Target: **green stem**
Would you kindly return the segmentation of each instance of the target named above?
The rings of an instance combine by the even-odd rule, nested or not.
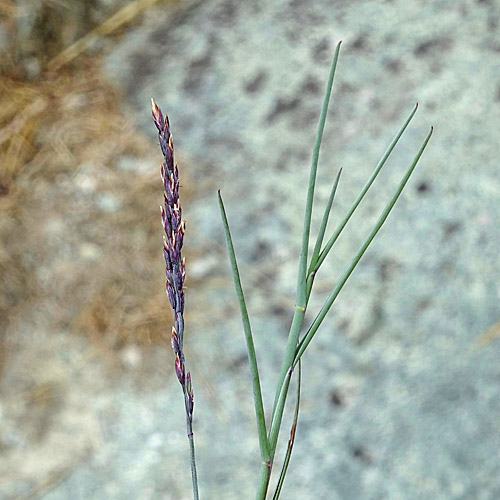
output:
[[[270,479],[271,471],[271,466],[270,462],[268,463],[262,463],[261,465],[258,485],[257,489],[256,498],[265,500],[266,495]]]
[[[313,201],[319,153],[323,135],[330,98],[340,50],[341,42],[339,42],[335,51],[330,71],[320,115],[316,137],[313,152],[307,196],[303,231],[301,252],[299,265],[297,289],[296,305],[285,352],[280,376],[275,397],[275,401],[273,407],[273,417],[276,410],[276,406],[282,384],[291,365],[297,344],[298,337],[303,323],[307,301],[306,287],[308,250]]]
[[[270,455],[270,469],[273,460],[282,419],[289,384],[284,384],[288,372],[293,362],[300,332],[304,319],[307,301],[307,265],[309,240],[316,176],[320,150],[333,83],[341,44],[341,40],[336,47],[330,71],[319,120],[312,158],[307,195],[301,250],[297,282],[297,289],[296,304],[283,359],[280,376],[278,380],[272,415],[272,425],[269,433]],[[257,494],[257,500],[265,500],[271,471],[265,471],[269,464],[261,464],[261,474],[262,482],[260,482]],[[291,372],[288,381],[291,376]]]
[[[433,132],[433,126],[423,142],[413,162],[400,183],[398,188],[393,197],[380,216],[375,226],[358,251],[333,290],[298,346],[293,363],[293,367],[298,362],[311,341],[315,334],[338,295],[365,252],[382,226],[390,213],[408,181],[427,145]]]
[[[272,420],[269,437],[269,441],[271,453],[271,460],[267,463],[263,463],[261,466],[259,482],[256,498],[258,500],[265,500],[269,484],[273,459],[275,453],[277,440],[282,416],[282,411],[281,414],[275,413]],[[291,369],[286,376],[281,388],[277,404],[279,408],[284,407],[292,373]]]
[[[190,448],[190,461],[192,481],[193,490],[193,494],[194,500],[199,500],[198,484],[197,477],[197,473],[195,457],[194,437],[192,429],[192,423],[190,420],[188,415],[186,415],[187,419],[187,429]]]
[[[219,189],[218,194],[219,205],[225,233],[236,293],[238,298],[245,336],[253,388],[254,402],[258,431],[260,450],[262,463],[265,464],[270,461],[270,454],[261,389],[258,367],[251,327],[241,282],[238,268],[233,244],[226,213],[221,195]]]

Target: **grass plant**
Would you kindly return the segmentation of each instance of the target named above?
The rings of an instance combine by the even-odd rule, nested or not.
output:
[[[344,286],[394,207],[429,142],[433,131],[431,127],[392,196],[373,227],[348,265],[309,327],[303,332],[304,320],[315,279],[322,264],[388,159],[419,108],[416,104],[379,161],[370,177],[353,203],[325,244],[324,240],[328,221],[341,176],[341,169],[335,178],[314,243],[313,252],[309,255],[311,243],[311,221],[320,149],[342,42],[338,42],[335,50],[321,110],[317,132],[312,155],[302,235],[302,242],[298,268],[296,298],[291,325],[276,386],[270,422],[266,422],[257,360],[250,321],[239,273],[237,261],[226,212],[220,191],[218,193],[218,199],[235,287],[241,313],[251,374],[261,462],[256,494],[256,500],[264,500],[270,496],[269,485],[280,432],[283,422],[283,415],[288,396],[291,380],[297,366],[298,376],[295,409],[287,449],[272,500],[278,500],[284,483],[294,443],[300,403],[301,359]],[[179,335],[179,345],[182,350],[182,335]],[[185,397],[190,391],[183,386]],[[178,358],[184,363],[183,356],[176,353]],[[192,448],[192,462],[194,465],[194,448]],[[164,226],[168,222],[163,214]],[[167,289],[169,279],[167,263]],[[175,219],[175,224],[181,224],[180,220]],[[195,500],[199,496],[195,488]],[[164,179],[166,192],[168,182]],[[153,103],[153,116],[156,107]],[[186,412],[189,406],[186,402]]]

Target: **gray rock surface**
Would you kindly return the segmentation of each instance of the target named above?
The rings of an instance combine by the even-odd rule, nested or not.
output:
[[[244,341],[227,262],[215,194],[220,186],[225,198],[254,327],[268,410],[292,309],[309,161],[324,87],[334,46],[339,39],[344,40],[318,175],[316,226],[338,167],[345,168],[333,214],[334,222],[348,207],[417,99],[421,108],[388,165],[322,269],[308,315],[310,321],[381,210],[432,123],[436,132],[401,201],[346,287],[304,359],[303,399],[296,444],[283,499],[388,500],[453,499],[495,500],[500,498],[500,343],[494,339],[480,344],[480,335],[500,318],[499,226],[500,196],[498,147],[500,115],[498,40],[500,7],[496,2],[455,0],[362,2],[280,0],[248,2],[210,0],[156,9],[144,24],[130,31],[109,54],[104,67],[111,81],[120,86],[144,129],[153,135],[148,104],[151,96],[169,113],[177,148],[195,185],[208,186],[184,212],[189,225],[185,245],[212,249],[204,279],[187,294],[191,338],[187,341],[196,394],[196,436],[202,499],[253,498],[259,462]],[[111,415],[104,410],[100,437],[107,443],[46,494],[42,500],[160,499],[191,498],[179,391],[172,377],[169,386],[146,391],[127,386],[126,379],[108,399],[88,404],[114,407]]]

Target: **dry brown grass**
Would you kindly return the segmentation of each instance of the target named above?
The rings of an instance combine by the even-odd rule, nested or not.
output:
[[[119,95],[99,74],[99,60],[79,58],[78,68],[47,75],[36,85],[2,78],[0,104],[0,210],[2,214],[0,225],[0,271],[3,283],[0,293],[0,314],[4,324],[13,324],[30,308],[44,308],[53,328],[62,328],[85,334],[107,349],[117,349],[130,342],[145,344],[163,342],[171,320],[164,292],[163,268],[161,262],[161,227],[158,208],[161,201],[161,185],[158,172],[159,160],[156,145],[137,130],[130,113],[121,106]],[[133,164],[134,159],[150,168],[124,170],[119,163],[124,156]],[[189,197],[189,179],[184,175],[183,197]],[[106,208],[101,201],[112,199],[115,207]]]
[[[52,71],[56,71],[60,69],[65,65],[80,55],[92,43],[94,36],[106,36],[121,28],[136,18],[141,13],[160,1],[158,0],[134,0],[123,7],[105,21],[65,49],[48,63],[48,69]],[[168,3],[172,3],[176,0],[169,0]],[[167,3],[167,0],[163,0],[163,3]]]

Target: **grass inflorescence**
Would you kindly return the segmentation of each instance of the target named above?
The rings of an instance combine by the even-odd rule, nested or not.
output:
[[[160,146],[164,159],[160,169],[164,188],[164,205],[160,207],[163,227],[165,233],[164,238],[163,252],[166,266],[166,290],[174,315],[174,324],[172,328],[171,338],[172,346],[175,356],[175,371],[183,392],[185,405],[187,429],[187,433],[190,445],[191,465],[194,498],[198,499],[198,489],[194,447],[193,422],[194,397],[190,372],[186,370],[183,347],[184,331],[184,297],[185,261],[181,254],[185,230],[185,222],[182,218],[182,210],[179,199],[179,176],[178,167],[174,160],[173,137],[171,133],[168,116],[164,115],[160,109],[152,99],[152,113],[154,122],[157,129]]]

